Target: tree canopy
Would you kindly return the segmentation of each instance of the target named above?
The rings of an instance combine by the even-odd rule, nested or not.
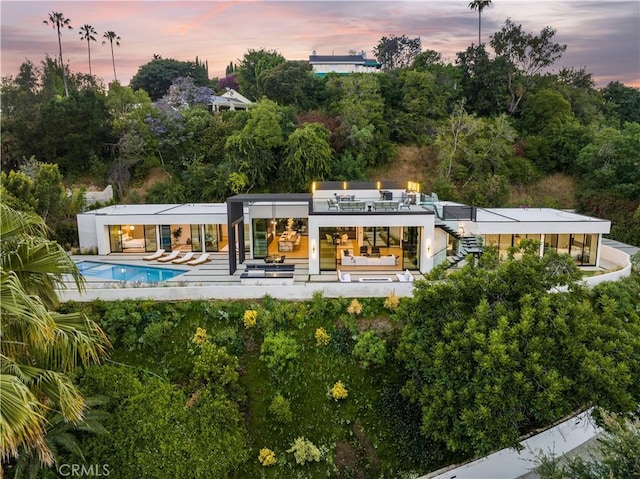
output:
[[[571,258],[550,251],[540,258],[536,242],[525,242],[520,250],[512,249],[508,261],[497,263],[497,252],[487,251],[478,264],[470,263],[461,270],[445,276],[437,272],[426,282],[416,284],[413,298],[402,306],[399,315],[406,323],[397,353],[411,374],[403,393],[422,408],[422,431],[425,436],[445,445],[450,450],[476,455],[517,444],[521,434],[554,421],[589,404],[622,413],[635,412],[640,395],[640,355],[638,297],[632,298],[627,293],[637,287],[637,277],[618,288],[613,282],[589,292],[576,283],[579,275]],[[568,287],[568,292],[552,291],[560,287]]]

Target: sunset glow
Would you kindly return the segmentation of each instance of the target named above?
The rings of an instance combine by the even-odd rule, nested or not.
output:
[[[113,47],[118,78],[125,86],[141,66],[152,60],[154,54],[183,61],[208,61],[210,77],[222,77],[229,62],[237,63],[248,49],[275,49],[289,60],[306,60],[314,49],[320,54],[347,54],[350,50],[365,51],[369,57],[383,35],[421,36],[423,48],[439,51],[445,60],[453,62],[457,53],[478,39],[478,14],[468,9],[468,0],[387,2],[377,1],[103,1],[1,1],[1,72],[3,76],[16,74],[21,63],[28,59],[37,64],[47,55],[58,56],[56,32],[42,23],[53,10],[70,19],[74,30],[65,30],[62,35],[63,57],[73,71],[88,72],[87,44],[78,35],[80,25],[90,24],[98,31],[97,42],[91,44],[92,72],[107,82],[114,80],[109,45],[102,45],[102,34],[109,29],[121,37],[120,47]],[[547,25],[557,29],[555,40],[568,46],[565,54],[554,68],[555,72],[563,67],[587,68],[600,88],[612,80],[640,88],[640,1],[585,1],[497,0],[482,12],[482,42],[489,43],[489,36],[500,29],[508,17],[522,25],[525,31],[536,34]]]

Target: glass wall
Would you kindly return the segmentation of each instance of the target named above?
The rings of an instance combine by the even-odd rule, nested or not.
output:
[[[332,227],[322,227],[319,229],[320,249],[319,247],[320,252],[319,261],[321,271],[335,271],[337,268],[337,241],[339,236],[336,233],[336,228]],[[334,242],[334,234],[336,239]]]
[[[110,225],[109,228],[110,252],[122,252],[123,248],[122,243],[122,232],[121,225]]]
[[[190,227],[190,238],[186,241],[191,243],[191,250],[199,252],[202,251],[201,234],[201,225],[191,224]]]
[[[146,251],[152,252],[158,250],[157,244],[156,225],[145,225],[144,228],[145,243],[145,247]]]
[[[253,256],[255,258],[265,258],[268,254],[268,237],[269,219],[261,218],[257,219],[253,219],[253,243],[254,247]]]
[[[420,227],[404,227],[402,237],[402,269],[418,269],[420,261]]]
[[[558,253],[571,255],[579,266],[594,266],[596,263],[596,258],[598,239],[598,234],[544,234],[544,251],[551,249],[556,250]],[[500,255],[502,257],[506,256],[508,248],[513,245],[517,246],[523,239],[529,239],[537,241],[541,241],[542,235],[538,234],[514,235],[494,235],[485,235],[484,240],[486,246],[498,246]]]

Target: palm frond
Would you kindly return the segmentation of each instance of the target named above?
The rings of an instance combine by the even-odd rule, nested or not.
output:
[[[0,329],[2,339],[1,348],[5,355],[12,344],[23,343],[28,344],[33,348],[44,350],[54,340],[53,329],[55,325],[50,314],[37,296],[28,295],[24,289],[17,275],[13,271],[0,270]]]
[[[0,374],[0,417],[0,446],[3,460],[17,456],[19,446],[27,445],[38,454],[41,461],[46,464],[51,464],[53,460],[51,453],[44,438],[46,420],[44,416],[44,408],[27,386],[16,376],[5,374]]]
[[[0,237],[4,241],[25,235],[46,237],[48,232],[48,228],[42,218],[35,213],[19,211],[15,210],[4,203],[0,203]]]

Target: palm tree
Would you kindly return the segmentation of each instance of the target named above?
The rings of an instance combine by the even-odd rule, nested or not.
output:
[[[63,61],[61,43],[61,39],[62,29],[66,28],[70,29],[74,28],[70,24],[70,19],[64,17],[63,13],[55,12],[50,12],[49,15],[48,20],[44,20],[43,23],[47,25],[51,25],[57,31],[59,47],[59,57],[60,65],[62,72],[63,81],[65,90],[65,94],[68,98],[69,95],[66,77],[65,78],[65,73]]]
[[[121,39],[115,32],[111,31],[108,31],[104,33],[103,37],[107,39],[109,42],[111,47],[112,59],[114,74],[114,80],[117,81],[116,70],[115,65],[113,45],[113,44],[115,40],[116,45],[119,46],[119,40]],[[107,40],[103,41],[103,45],[107,42],[105,41]]]
[[[92,76],[91,63],[90,45],[90,41],[97,41],[94,35],[98,34],[97,33],[93,26],[89,25],[90,24],[85,24],[80,28],[80,32],[81,40],[87,40],[88,49],[89,67],[90,76]]]
[[[106,404],[106,397],[86,397],[86,403],[88,407],[84,416],[80,422],[76,424],[68,422],[58,411],[50,411],[47,415],[46,443],[52,453],[55,463],[59,465],[64,453],[70,453],[84,461],[84,457],[79,436],[84,433],[99,434],[108,433],[103,423],[110,417],[109,413],[96,407]],[[42,472],[45,467],[33,451],[21,449],[19,457],[13,469],[15,478],[36,479],[43,476]]]
[[[478,10],[479,16],[479,29],[478,46],[482,45],[481,40],[481,13],[483,9],[491,4],[491,0],[473,0],[468,5],[471,10]]]
[[[0,391],[1,426],[0,431],[0,454],[3,461],[18,456],[18,449],[33,451],[43,464],[50,465],[54,459],[46,440],[46,412],[52,409],[58,410],[66,420],[77,424],[83,417],[86,403],[68,375],[79,364],[97,363],[106,354],[109,343],[104,333],[95,322],[78,313],[61,314],[53,311],[59,305],[56,290],[65,286],[64,280],[67,275],[82,290],[84,282],[75,264],[58,243],[47,239],[48,230],[42,218],[33,213],[17,211],[0,202]]]

